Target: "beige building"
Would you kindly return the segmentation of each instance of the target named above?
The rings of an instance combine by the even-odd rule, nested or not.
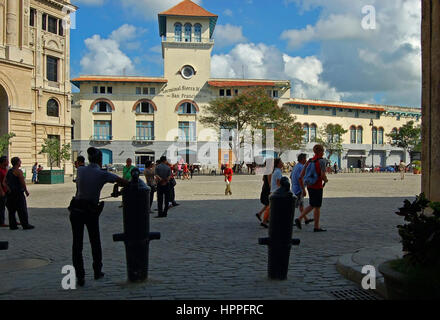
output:
[[[69,0],[0,0],[0,135],[10,132],[16,133],[8,152],[9,157],[19,156],[22,160],[22,166],[29,172],[34,162],[38,162],[47,168],[48,162],[45,155],[38,154],[45,138],[51,137],[59,139],[62,144],[71,142],[71,115],[70,52],[70,31],[68,25],[68,13],[75,11],[76,7],[71,4]],[[72,173],[72,163],[68,161],[60,166],[65,168],[67,174]]]
[[[188,162],[198,162],[197,156],[206,153],[213,146],[218,150],[218,133],[204,127],[197,119],[212,99],[220,97],[231,97],[250,87],[264,87],[270,96],[276,99],[280,107],[285,105],[289,106],[292,113],[304,127],[304,150],[293,150],[282,155],[284,160],[295,161],[297,153],[306,151],[310,156],[318,128],[325,124],[341,124],[348,132],[344,137],[344,152],[339,156],[333,156],[330,160],[338,163],[341,168],[371,165],[372,161],[377,165],[386,166],[402,160],[408,161],[409,157],[400,149],[390,147],[385,134],[411,120],[420,125],[421,109],[323,101],[291,99],[290,82],[286,80],[211,79],[211,54],[214,44],[214,33],[217,17],[189,0],[185,0],[176,6],[158,15],[164,65],[164,77],[81,76],[71,81],[81,90],[74,97],[72,108],[72,119],[74,126],[73,147],[75,154],[84,154],[88,147],[95,146],[104,152],[104,164],[124,163],[127,157],[135,159],[137,164],[142,164],[148,159],[157,159],[164,154],[172,158],[181,157]],[[215,152],[217,165],[230,160],[229,152]],[[271,155],[262,152],[261,156],[266,157]]]

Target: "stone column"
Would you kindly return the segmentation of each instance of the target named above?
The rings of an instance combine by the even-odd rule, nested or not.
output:
[[[9,0],[7,1],[6,28],[6,44],[8,45],[17,46],[17,21],[18,5],[18,1],[16,0]]]
[[[422,160],[422,190],[431,201],[440,201],[440,31],[440,2],[437,0],[423,0],[422,3],[422,135],[423,139]]]

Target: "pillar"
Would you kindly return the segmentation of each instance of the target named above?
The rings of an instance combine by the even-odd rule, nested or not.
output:
[[[431,201],[440,201],[440,100],[440,31],[440,2],[437,0],[422,0],[422,135],[423,139],[422,158],[422,190]]]
[[[17,23],[18,5],[18,1],[16,0],[9,0],[7,1],[6,22],[6,44],[8,45],[17,46]]]

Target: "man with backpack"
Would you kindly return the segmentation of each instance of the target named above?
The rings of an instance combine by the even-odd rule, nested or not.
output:
[[[304,198],[307,194],[305,188],[306,186],[309,193],[309,205],[302,213],[298,220],[304,219],[313,209],[314,212],[314,232],[325,232],[326,230],[322,229],[319,224],[320,216],[320,210],[322,205],[323,195],[323,189],[328,180],[326,174],[326,167],[327,161],[323,159],[324,153],[324,147],[318,144],[314,146],[313,150],[315,155],[305,165],[302,171],[299,179]],[[301,225],[296,224],[299,229]]]

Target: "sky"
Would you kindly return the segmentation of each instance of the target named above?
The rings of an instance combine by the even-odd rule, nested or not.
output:
[[[291,80],[293,98],[316,99],[420,107],[421,95],[421,45],[420,41],[421,5],[420,0],[214,0],[195,0],[199,5],[219,16],[214,35],[215,44],[212,56],[212,78],[237,78]],[[75,29],[71,30],[71,75],[120,75],[163,76],[163,64],[157,14],[179,4],[180,0],[71,0],[79,8],[75,16]]]

